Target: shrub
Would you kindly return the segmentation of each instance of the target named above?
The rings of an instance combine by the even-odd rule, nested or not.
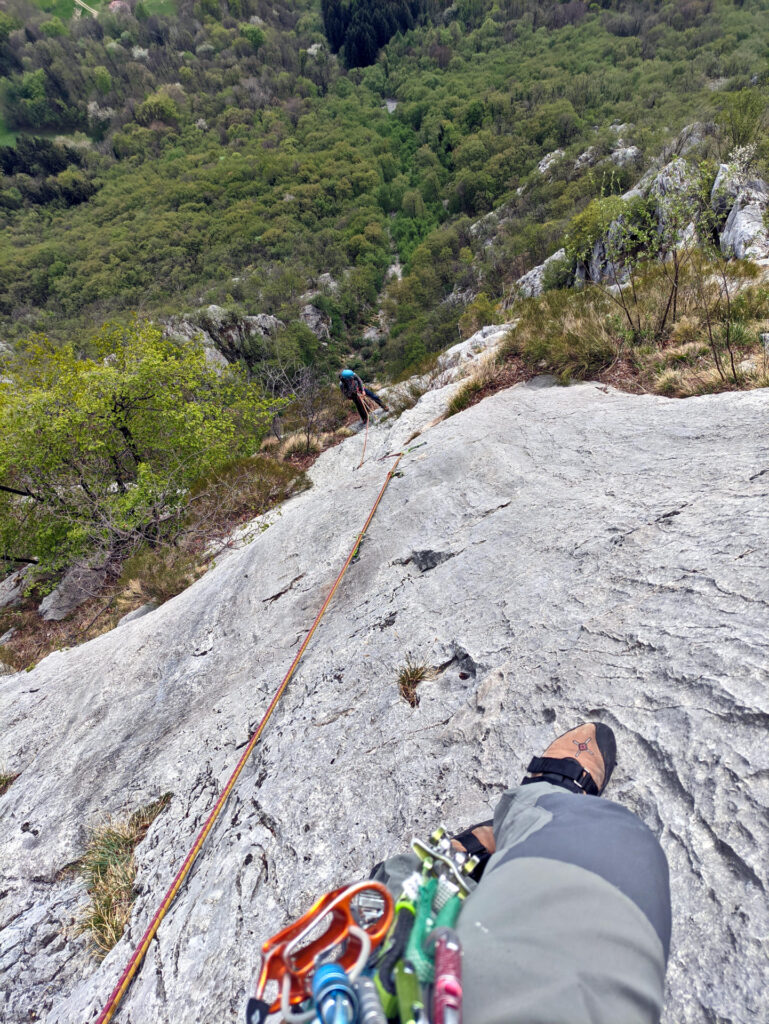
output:
[[[459,320],[459,327],[463,338],[469,338],[483,326],[498,323],[501,319],[496,303],[486,294],[481,292],[467,307]]]
[[[592,200],[585,209],[573,219],[566,240],[566,255],[571,265],[589,259],[595,243],[606,234],[610,224],[626,210],[628,204],[621,197],[611,195]]]
[[[549,291],[563,289],[570,287],[574,284],[574,265],[572,260],[567,255],[559,259],[551,260],[546,266],[543,277],[543,291],[547,292]]]
[[[162,603],[177,595],[204,574],[211,559],[210,544],[214,538],[225,535],[236,525],[254,518],[310,484],[304,474],[293,467],[262,456],[233,460],[207,473],[196,481],[190,490],[185,518],[180,525],[178,534],[171,540],[151,545],[143,544],[126,559],[122,567],[120,583],[123,587],[138,587],[144,599]]]
[[[256,517],[295,493],[310,486],[308,478],[296,468],[262,456],[235,459],[198,479],[190,490],[186,531],[193,534],[210,534],[212,525],[223,531],[233,523]]]
[[[258,51],[265,42],[265,34],[257,25],[245,24],[240,26],[240,33],[248,42],[254,51]]]

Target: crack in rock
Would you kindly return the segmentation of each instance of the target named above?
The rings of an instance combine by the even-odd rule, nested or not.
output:
[[[286,587],[274,594],[262,600],[262,603],[269,604],[273,603],[278,600],[287,593],[292,590],[297,583],[304,578],[305,574],[301,573],[292,580]]]

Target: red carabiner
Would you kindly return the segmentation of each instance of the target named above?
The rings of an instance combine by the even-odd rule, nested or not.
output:
[[[286,975],[290,977],[289,1003],[293,1006],[311,998],[312,974],[322,956],[324,962],[332,960],[348,971],[354,966],[360,957],[364,944],[355,933],[365,932],[373,948],[380,944],[388,932],[393,916],[393,898],[384,885],[373,881],[365,881],[335,890],[321,897],[307,913],[266,941],[262,948],[262,963],[256,990],[256,998],[261,1000],[270,981],[276,981],[281,992]],[[384,901],[381,914],[372,921],[357,921],[351,902],[366,892],[375,893]],[[281,1007],[280,994],[270,1006],[270,1013],[277,1013]],[[326,926],[319,937],[310,938],[324,922]]]

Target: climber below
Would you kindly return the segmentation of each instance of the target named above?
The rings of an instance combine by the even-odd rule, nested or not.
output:
[[[339,374],[341,391],[343,395],[353,401],[363,423],[367,422],[369,417],[369,408],[367,402],[367,398],[372,400],[386,412],[389,410],[376,393],[365,385],[359,376],[349,369],[342,369]]]
[[[539,758],[533,758],[522,784],[502,794],[493,819],[456,836],[454,843],[483,858],[471,877],[480,882],[467,898],[455,926],[463,951],[464,1024],[656,1024],[661,1017],[671,928],[668,861],[656,837],[629,809],[599,798],[616,764],[616,746],[613,731],[605,724],[585,723],[558,737]],[[379,865],[373,876],[398,896],[404,879],[421,863],[415,854],[400,854]]]

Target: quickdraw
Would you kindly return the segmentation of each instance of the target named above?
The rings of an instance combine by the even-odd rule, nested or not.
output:
[[[304,915],[263,944],[261,968],[255,994],[247,1006],[247,1024],[261,1024],[269,1014],[280,1012],[288,1024],[314,1020],[323,1024],[381,1024],[388,1019],[405,1024],[462,1024],[461,946],[453,927],[470,888],[467,880],[479,860],[453,847],[445,829],[440,827],[426,842],[415,838],[411,844],[423,865],[406,880],[396,905],[386,887],[375,881],[362,882],[327,893]],[[270,1003],[264,999],[269,983],[277,985],[277,995]]]

